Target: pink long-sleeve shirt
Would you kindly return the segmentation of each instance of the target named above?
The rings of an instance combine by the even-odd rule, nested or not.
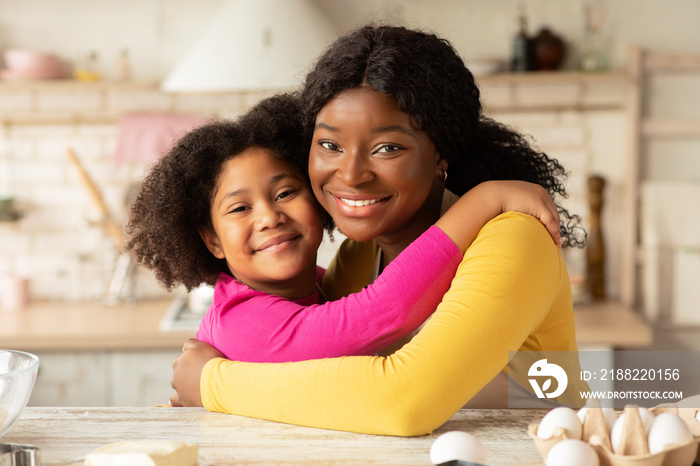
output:
[[[362,290],[336,301],[323,303],[318,292],[299,300],[291,300],[252,289],[229,275],[222,273],[217,281],[212,305],[203,318],[196,336],[198,340],[212,344],[229,359],[250,362],[284,362],[354,355],[368,355],[373,354],[417,329],[432,313],[449,287],[462,257],[458,248],[439,228],[432,226],[390,263],[373,283]],[[324,270],[318,267],[316,282],[320,283]]]

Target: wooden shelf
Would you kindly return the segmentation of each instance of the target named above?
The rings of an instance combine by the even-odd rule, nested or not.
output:
[[[644,66],[647,70],[659,73],[670,72],[696,72],[700,71],[700,56],[695,55],[669,54],[647,53],[644,58]]]
[[[83,82],[72,79],[48,79],[44,80],[0,80],[0,92],[6,92],[32,90],[40,88],[50,90],[59,90],[63,91],[68,90],[90,90],[115,89],[153,89],[157,88],[157,83],[151,82],[127,81],[109,81]]]
[[[658,119],[647,119],[641,123],[641,133],[643,137],[666,138],[680,138],[684,137],[695,138],[700,137],[700,120],[680,120]]]
[[[589,73],[569,70],[560,71],[536,71],[520,73],[510,73],[510,72],[475,74],[476,79],[481,83],[493,82],[524,83],[557,83],[586,82],[626,82],[630,79],[628,74],[624,71],[593,72]],[[76,90],[86,89],[90,90],[101,89],[155,89],[159,87],[158,83],[150,81],[109,81],[83,82],[72,79],[48,79],[46,80],[0,80],[0,92],[6,92],[16,90],[43,88],[61,90],[71,89]]]
[[[602,82],[617,83],[625,83],[629,81],[629,76],[626,72],[618,71],[588,73],[577,71],[536,71],[534,72],[512,73],[478,74],[475,77],[479,84],[498,83],[507,83],[516,84],[520,83],[551,84],[582,83],[598,83]]]
[[[568,71],[558,72],[539,72],[488,74],[476,76],[483,100],[485,112],[512,111],[541,112],[598,109],[620,109],[625,107],[629,78],[627,74],[620,72],[588,73]]]

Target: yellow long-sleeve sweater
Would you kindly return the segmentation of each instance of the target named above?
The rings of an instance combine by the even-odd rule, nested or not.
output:
[[[276,364],[234,362],[223,359],[213,359],[206,364],[201,377],[202,400],[206,409],[302,425],[366,433],[410,436],[429,433],[446,421],[507,365],[510,350],[576,351],[574,319],[568,275],[561,254],[544,227],[537,219],[523,214],[509,212],[496,217],[484,227],[466,253],[448,293],[419,334],[397,352],[387,357],[359,356]],[[372,256],[359,262],[371,272]],[[359,251],[368,248],[351,244],[345,247]]]

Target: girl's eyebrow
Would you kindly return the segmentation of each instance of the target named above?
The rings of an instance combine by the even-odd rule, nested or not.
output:
[[[298,178],[289,173],[284,172],[286,173],[281,173],[270,178],[270,184],[276,183],[280,181],[288,178],[296,180]]]
[[[371,129],[370,131],[372,134],[376,134],[399,131],[413,137],[415,136],[415,133],[410,129],[400,125],[388,125],[386,126],[376,127]],[[316,129],[325,129],[332,132],[340,132],[340,128],[320,122],[316,124]]]
[[[222,208],[221,207],[227,199],[249,192],[249,190],[244,188],[244,189],[235,190],[228,193],[224,196],[221,199],[218,205],[218,208]]]

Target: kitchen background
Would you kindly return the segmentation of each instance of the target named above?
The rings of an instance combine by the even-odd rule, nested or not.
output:
[[[697,184],[700,180],[698,130],[692,136],[646,140],[634,131],[634,102],[641,105],[642,115],[700,123],[700,74],[676,73],[635,81],[629,71],[635,57],[632,47],[637,45],[644,53],[700,55],[700,3],[696,0],[488,0],[307,0],[317,28],[335,35],[371,20],[429,29],[450,40],[479,78],[486,114],[528,133],[539,147],[562,162],[571,172],[566,206],[591,225],[587,177],[600,174],[606,182],[603,192],[602,225],[605,253],[605,298],[627,301],[656,324],[654,348],[700,349],[700,287],[700,238],[675,232],[700,232]],[[221,0],[0,0],[0,52],[18,48],[54,54],[69,77],[82,78],[25,81],[7,73],[0,81],[0,196],[13,196],[15,209],[0,216],[0,275],[27,279],[30,302],[102,302],[123,262],[107,221],[123,224],[129,197],[156,154],[125,153],[123,146],[139,117],[159,118],[177,116],[181,125],[197,118],[234,117],[277,89],[267,88],[205,92],[167,91],[160,87],[202,39],[207,37],[229,4],[241,7],[245,2]],[[519,15],[527,17],[526,32],[532,37],[546,27],[563,40],[566,52],[557,72],[502,73],[510,68]],[[271,39],[255,19],[234,21],[239,40],[220,41],[224,45],[251,46]],[[640,245],[627,228],[641,216],[643,208],[630,201],[629,188],[639,186],[651,197],[643,221],[652,225],[664,223],[664,232],[640,229]],[[137,270],[127,296],[142,300],[167,296],[148,271]],[[586,252],[566,251],[577,298],[585,302]],[[594,44],[594,70],[580,74],[586,45]],[[335,245],[327,243],[318,260],[325,265]],[[91,192],[80,170],[97,186],[97,195]],[[626,270],[634,271],[634,285],[625,284]],[[655,258],[638,267],[637,255]],[[166,141],[148,149],[156,152],[168,146]],[[311,56],[321,51],[326,44],[319,41]],[[102,197],[106,211],[95,200]]]

